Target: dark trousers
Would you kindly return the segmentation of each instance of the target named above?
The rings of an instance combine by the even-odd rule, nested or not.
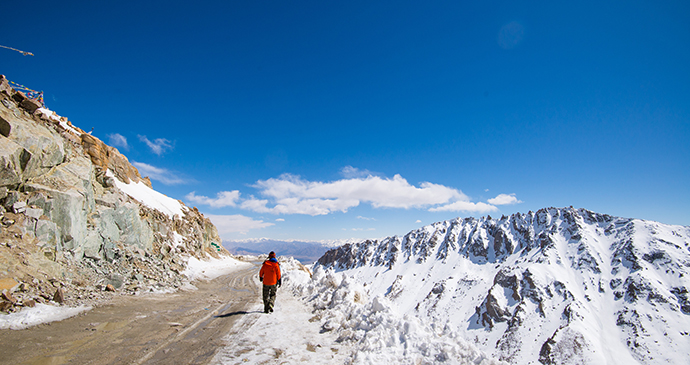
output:
[[[274,305],[276,296],[277,286],[275,285],[263,285],[263,295],[264,311],[265,313],[272,312]]]

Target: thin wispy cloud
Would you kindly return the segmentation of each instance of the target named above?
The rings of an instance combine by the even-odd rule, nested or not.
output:
[[[116,133],[112,134],[107,135],[109,143],[108,143],[110,146],[119,147],[125,150],[129,150],[129,146],[126,137],[120,134]]]
[[[209,218],[216,227],[220,236],[222,237],[229,234],[234,233],[246,234],[251,230],[261,229],[275,225],[274,223],[266,222],[262,220],[256,220],[250,217],[239,215],[214,215],[204,214],[205,217]]]
[[[462,212],[485,213],[498,211],[497,207],[493,205],[481,202],[475,203],[467,201],[457,201],[455,202],[437,207],[430,208],[429,211],[434,212]]]
[[[344,166],[340,171],[341,176],[347,179],[358,178],[365,178],[369,176],[375,176],[380,175],[365,169],[360,169],[350,166]]]
[[[260,198],[253,195],[243,197],[238,190],[219,192],[215,198],[198,196],[193,192],[187,195],[187,199],[196,203],[218,208],[225,207],[235,207],[259,213],[282,214],[324,215],[336,212],[345,212],[362,204],[368,204],[375,208],[423,209],[433,212],[459,212],[482,213],[498,211],[496,205],[513,204],[519,202],[514,194],[502,194],[487,202],[472,202],[470,198],[458,189],[425,181],[416,186],[411,184],[400,175],[388,178],[368,174],[364,177],[350,178],[327,182],[309,181],[290,174],[284,174],[276,178],[258,181],[251,186],[258,190]],[[349,174],[359,174],[361,170],[346,166],[343,170]],[[359,215],[357,219],[374,220]]]
[[[146,136],[142,135],[138,135],[139,140],[147,145],[151,150],[155,154],[160,156],[165,152],[172,150],[173,146],[171,141],[163,138],[159,138],[152,140],[154,141],[149,140]]]
[[[525,33],[524,28],[522,24],[516,21],[513,21],[501,27],[498,36],[498,43],[500,47],[507,50],[512,49],[518,46],[523,40]]]
[[[175,185],[187,183],[186,180],[178,176],[173,172],[169,170],[162,168],[156,167],[152,165],[140,162],[132,161],[132,165],[134,165],[139,171],[142,176],[148,176],[152,180],[158,181],[166,185]]]
[[[240,198],[240,192],[236,190],[234,191],[224,191],[217,193],[216,197],[212,198],[204,196],[200,196],[196,195],[194,191],[189,193],[185,197],[187,200],[198,204],[207,205],[216,208],[229,207],[233,207],[237,206],[237,203]]]

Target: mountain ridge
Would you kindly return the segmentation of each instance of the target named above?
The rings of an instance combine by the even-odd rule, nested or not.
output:
[[[687,291],[690,286],[690,227],[669,225],[629,218],[622,218],[571,208],[545,208],[535,212],[519,213],[499,218],[461,218],[435,223],[410,232],[403,237],[395,236],[346,245],[330,250],[317,262],[317,266],[345,273],[364,282],[370,296],[382,294],[399,306],[399,310],[438,326],[450,325],[492,356],[513,363],[608,363],[676,361],[687,354],[686,345],[690,337],[690,310]]]

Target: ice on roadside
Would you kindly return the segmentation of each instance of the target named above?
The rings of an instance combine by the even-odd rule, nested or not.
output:
[[[0,329],[9,329],[18,330],[41,324],[63,320],[77,315],[81,313],[93,309],[89,306],[67,307],[39,303],[32,307],[23,308],[21,311],[4,315],[0,315]]]

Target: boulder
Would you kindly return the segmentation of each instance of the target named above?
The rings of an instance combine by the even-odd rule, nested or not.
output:
[[[36,238],[39,242],[40,245],[49,247],[56,248],[60,242],[59,240],[60,236],[60,231],[55,223],[49,220],[45,219],[39,219],[36,224],[35,233]],[[54,261],[54,255],[53,258]]]
[[[4,93],[9,96],[10,95],[14,93],[14,89],[10,86],[9,82],[5,76],[4,75],[0,75],[0,93]]]
[[[98,232],[93,230],[89,230],[83,243],[82,244],[84,257],[95,259],[101,259],[101,249],[103,245],[103,239]]]
[[[112,273],[108,275],[106,280],[107,286],[111,286],[115,289],[118,289],[122,287],[124,283],[125,279],[124,277],[116,273]]]
[[[23,180],[23,173],[31,157],[31,153],[21,146],[10,140],[4,138],[0,140],[0,186],[11,186],[20,184]]]
[[[95,137],[89,134],[85,133],[81,135],[81,141],[84,151],[90,158],[92,163],[97,166],[102,168],[103,170],[107,170],[108,166],[108,153],[107,147],[104,143]]]
[[[17,303],[17,299],[13,297],[11,293],[7,290],[3,290],[1,295],[3,299],[13,304]]]
[[[32,114],[38,109],[42,107],[41,103],[36,100],[29,98],[25,98],[20,104],[21,107],[31,114]]]
[[[6,290],[10,292],[14,291],[19,285],[19,283],[15,280],[11,278],[3,278],[1,279],[0,280],[0,291],[4,291]]]
[[[24,214],[29,217],[33,218],[37,220],[43,215],[43,209],[37,208],[25,208]]]
[[[5,137],[9,137],[11,130],[11,126],[8,121],[6,121],[1,115],[0,117],[0,135],[4,136]]]
[[[75,190],[69,190],[64,192],[53,191],[51,192],[55,202],[49,216],[51,220],[60,230],[60,238],[61,246],[57,248],[72,252],[78,260],[83,256],[84,249],[83,245],[86,240],[87,230],[87,205],[84,196]]]
[[[23,169],[23,177],[28,178],[38,176],[48,169],[57,165],[63,162],[65,158],[65,144],[63,138],[58,134],[50,129],[46,128],[30,119],[18,118],[6,108],[0,107],[0,117],[4,119],[11,127],[12,132],[9,136],[7,140],[13,142],[27,150],[34,157],[32,161],[28,161]]]
[[[64,303],[65,300],[64,295],[62,288],[57,288],[57,290],[56,290],[52,300],[57,303],[61,303],[60,304]]]
[[[12,206],[12,211],[16,214],[18,214],[25,213],[27,206],[26,202],[22,201],[17,201],[19,202],[15,202]]]
[[[14,305],[10,302],[6,301],[2,301],[1,303],[0,301],[0,311],[4,312],[8,312],[13,306]]]

